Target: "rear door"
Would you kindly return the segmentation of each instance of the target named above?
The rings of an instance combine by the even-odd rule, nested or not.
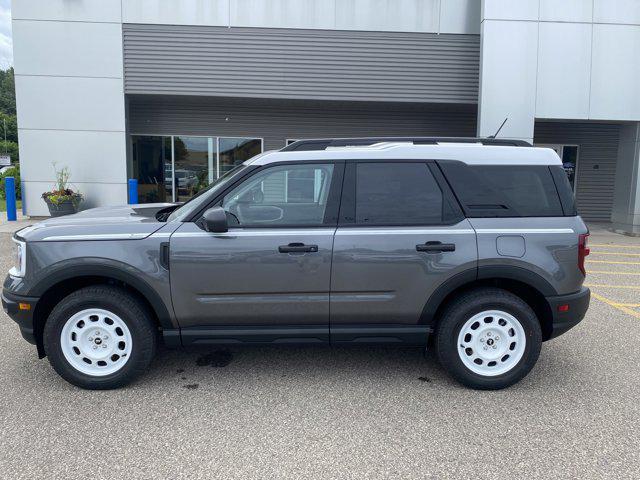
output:
[[[428,319],[424,313],[426,303],[435,290],[446,281],[459,274],[475,279],[477,264],[477,251],[475,231],[463,216],[437,166],[424,161],[360,162],[347,163],[339,225],[335,236],[332,272],[331,307],[331,334],[333,342],[395,341],[420,344],[425,342]]]

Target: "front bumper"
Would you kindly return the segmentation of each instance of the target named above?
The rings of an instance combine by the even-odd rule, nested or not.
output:
[[[34,297],[27,297],[16,295],[3,289],[1,297],[3,309],[7,315],[17,323],[24,339],[33,344],[37,344],[34,332],[34,310],[39,299]],[[28,310],[26,307],[28,304]]]
[[[553,314],[552,329],[551,333],[548,339],[552,339],[561,335],[578,324],[584,317],[588,308],[590,300],[590,289],[582,287],[580,291],[574,294],[546,297]],[[565,311],[560,311],[559,307],[567,305],[569,308]]]

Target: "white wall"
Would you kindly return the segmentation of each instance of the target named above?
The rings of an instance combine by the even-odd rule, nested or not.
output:
[[[71,169],[71,183],[86,196],[82,208],[100,205],[126,203],[126,159],[125,116],[123,82],[122,36],[120,0],[84,0],[80,1],[58,0],[14,0],[12,5],[16,86],[22,179],[24,183],[23,196],[28,216],[48,215],[48,211],[40,196],[52,186],[54,180],[53,161],[59,168],[67,166]]]
[[[123,3],[123,22],[128,23],[164,23],[182,25],[205,25],[239,27],[300,28],[319,29],[399,31],[454,33],[479,33],[480,23],[480,0],[179,0],[128,0]]]
[[[482,0],[482,45],[478,132],[480,136],[494,133],[498,121],[510,117],[501,135],[533,140],[534,119],[556,119],[630,121],[640,121],[640,0]]]

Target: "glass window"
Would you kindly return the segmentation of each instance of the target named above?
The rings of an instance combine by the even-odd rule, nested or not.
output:
[[[219,144],[220,153],[219,158],[219,174],[223,175],[237,165],[245,161],[262,152],[262,140],[253,138],[235,138],[219,137]]]
[[[308,165],[291,165],[272,167],[251,177],[225,196],[222,203],[223,208],[231,215],[230,223],[242,226],[289,225],[323,225],[333,171],[333,164],[310,164]],[[301,179],[305,180],[304,184],[296,183]],[[290,186],[295,186],[292,192]]]
[[[444,202],[442,192],[426,164],[420,163],[358,163],[356,169],[356,223],[361,224],[396,225],[394,224],[417,225],[442,224]]]
[[[130,178],[137,178],[139,186],[139,199],[140,203],[159,202],[185,202],[217,179],[252,157],[262,152],[262,139],[246,138],[187,136],[148,136],[132,135],[132,162],[130,170]]]
[[[171,157],[171,137],[153,136],[132,136],[132,168],[131,177],[138,179],[138,198],[140,203],[172,202]]]
[[[174,136],[174,184],[176,201],[181,202],[186,201],[199,191],[209,185],[215,176],[212,176],[214,166],[215,150],[215,138],[211,137],[202,137]]]
[[[563,212],[553,179],[548,166],[509,166],[490,165],[468,166],[461,162],[442,162],[441,165],[446,176],[458,197],[470,216],[475,217],[515,217],[562,216]]]

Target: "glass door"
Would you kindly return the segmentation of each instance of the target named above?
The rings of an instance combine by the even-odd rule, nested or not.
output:
[[[176,202],[184,202],[211,183],[217,177],[214,173],[214,159],[216,155],[216,145],[214,137],[178,136],[173,136],[173,156],[174,160],[173,179],[173,184]]]

